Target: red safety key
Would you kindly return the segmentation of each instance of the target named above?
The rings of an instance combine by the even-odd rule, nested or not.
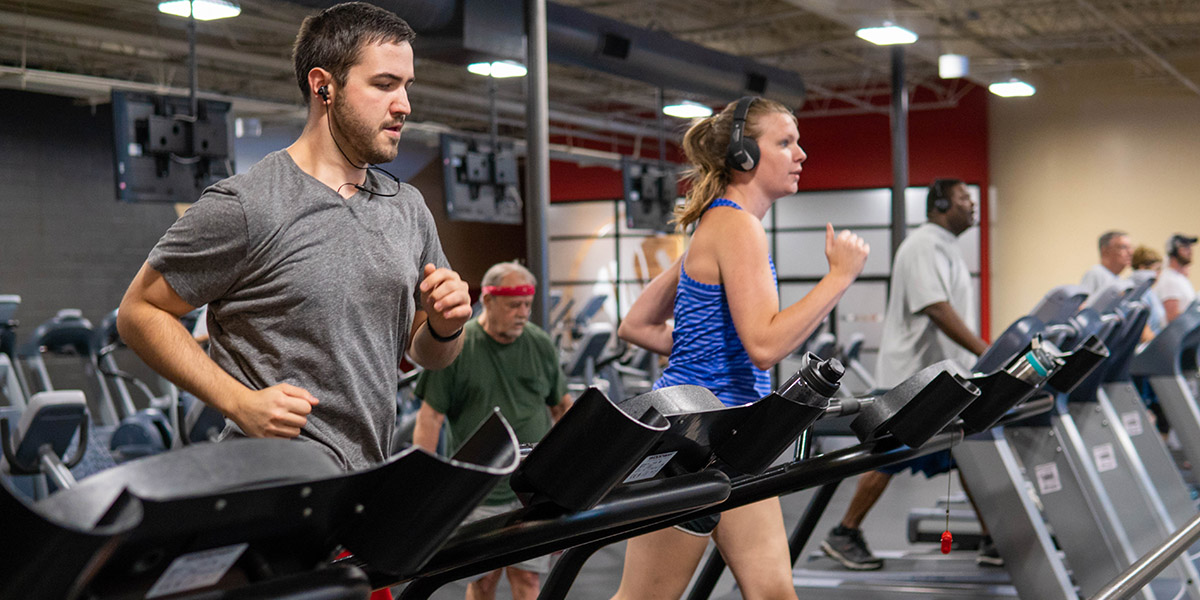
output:
[[[953,540],[952,534],[948,529],[942,533],[941,538],[941,551],[944,555],[950,553]]]

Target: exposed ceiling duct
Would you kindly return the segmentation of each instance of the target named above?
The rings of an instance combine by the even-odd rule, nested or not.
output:
[[[459,4],[457,0],[370,0],[372,4],[390,11],[404,18],[414,30],[421,33],[440,30],[450,25],[454,20]],[[319,9],[327,8],[341,2],[343,0],[290,0],[292,3]]]
[[[579,9],[555,3],[547,3],[549,59],[553,62],[593,69],[639,81],[670,90],[701,96],[710,101],[727,102],[744,95],[763,95],[797,108],[803,104],[806,89],[800,75],[747,58],[727,54],[656,31],[633,26]],[[459,35],[458,43],[472,53],[482,49],[472,40],[488,37],[490,46],[502,48],[524,47],[519,18],[516,27],[506,26],[497,15],[518,10],[523,3],[516,0],[499,1],[507,9],[498,10],[498,0],[374,0],[376,4],[405,18],[421,34],[431,34],[424,41],[436,40],[438,49],[444,50],[447,35]],[[335,4],[337,0],[290,0],[304,6],[323,8]],[[495,51],[500,58],[520,58],[511,52]],[[486,36],[472,34],[471,27],[488,30]]]
[[[798,109],[803,104],[806,88],[800,75],[746,58],[734,56],[681,40],[665,33],[640,28],[564,5],[548,3],[548,52],[551,61],[590,68],[637,80],[664,88],[700,94],[725,103],[745,95],[763,95]]]

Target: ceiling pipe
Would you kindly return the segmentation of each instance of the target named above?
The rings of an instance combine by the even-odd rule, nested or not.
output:
[[[0,29],[34,31],[57,35],[106,41],[127,46],[143,47],[178,55],[187,55],[189,51],[186,39],[175,39],[168,36],[157,36],[125,31],[115,31],[111,29],[78,23],[73,23],[32,15],[0,11]],[[229,63],[255,67],[271,71],[277,71],[282,68],[291,73],[291,60],[207,45],[197,45],[197,56],[208,62]]]
[[[658,136],[657,128],[625,122],[550,109],[550,121],[565,124],[574,125],[592,129],[636,136]],[[462,92],[424,87],[413,89],[412,95],[416,97],[476,106],[486,111],[489,103],[487,98]],[[525,104],[521,102],[496,98],[496,110],[511,114],[525,115]]]

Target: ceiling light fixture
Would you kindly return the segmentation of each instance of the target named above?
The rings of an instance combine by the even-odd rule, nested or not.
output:
[[[502,78],[523,77],[527,74],[527,70],[525,66],[513,61],[507,60],[503,61],[471,63],[466,69],[471,73],[483,76],[490,76],[494,78]]]
[[[158,3],[158,10],[163,13],[181,17],[188,18],[194,8],[196,20],[205,21],[235,17],[241,14],[241,8],[237,3],[226,0],[169,0]]]
[[[713,111],[711,107],[689,100],[683,100],[678,103],[664,106],[661,111],[669,116],[685,119],[698,118],[704,118],[712,115]]]
[[[918,37],[915,33],[902,27],[897,26],[891,23],[886,23],[881,27],[872,27],[857,29],[856,36],[877,45],[911,44],[917,41]]]
[[[939,70],[939,77],[942,79],[954,79],[966,76],[969,72],[969,60],[967,56],[955,54],[944,54],[939,56],[938,64]]]
[[[1014,78],[1004,82],[998,82],[990,84],[988,88],[990,92],[998,96],[1005,97],[1026,97],[1034,95],[1037,90],[1031,85],[1023,81]]]

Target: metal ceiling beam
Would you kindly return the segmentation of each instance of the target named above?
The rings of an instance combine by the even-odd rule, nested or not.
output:
[[[27,30],[72,37],[89,38],[126,46],[132,45],[161,50],[185,57],[188,53],[188,45],[185,39],[175,39],[112,29],[23,14],[0,11],[0,30],[20,33]],[[211,62],[229,63],[257,67],[268,70],[290,73],[292,69],[290,58],[266,56],[249,52],[204,45],[197,45],[197,56]]]
[[[1077,0],[1078,5],[1112,29],[1162,69],[1174,77],[1187,88],[1200,96],[1200,86],[1182,73],[1163,57],[1137,38],[1124,27],[1103,13],[1087,0]]]
[[[887,15],[892,3],[881,3],[876,0],[784,0],[789,3],[829,20],[841,24],[854,31],[862,27],[882,25],[882,15]],[[941,28],[941,23],[926,14],[913,11],[894,11],[892,21],[922,36],[936,36]],[[973,58],[1003,59],[992,50],[969,39],[955,39],[952,50],[956,53],[967,55]],[[907,56],[914,57],[935,65],[943,49],[940,43],[923,43],[919,40],[906,49]],[[964,78],[986,87],[991,81],[976,74],[969,74]]]
[[[603,131],[609,131],[637,136],[655,136],[659,134],[657,128],[591,116],[582,115],[551,108],[549,115],[551,121]],[[424,87],[418,87],[411,92],[416,97],[455,103],[461,106],[475,106],[486,111],[489,102],[487,98],[462,92]],[[499,111],[511,114],[525,115],[525,103],[497,98],[496,105]]]

